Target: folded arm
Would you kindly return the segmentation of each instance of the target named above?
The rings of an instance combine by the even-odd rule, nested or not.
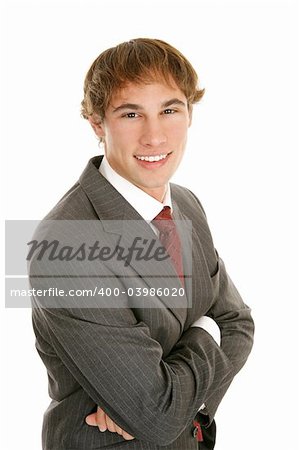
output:
[[[184,333],[171,352],[163,359],[163,351],[159,343],[151,338],[148,326],[142,322],[138,322],[130,309],[75,309],[71,310],[63,309],[33,309],[35,326],[39,328],[41,321],[47,325],[47,337],[57,354],[79,383],[94,401],[98,405],[105,411],[112,420],[134,437],[162,445],[166,445],[175,440],[194,417],[210,389],[214,390],[226,383],[230,372],[230,363],[219,347],[214,347],[214,339],[201,328],[191,328]]]

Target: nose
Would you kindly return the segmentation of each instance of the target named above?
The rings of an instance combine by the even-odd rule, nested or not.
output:
[[[146,147],[160,147],[164,145],[167,141],[167,137],[164,129],[159,119],[148,119],[144,122],[140,140],[142,145]]]

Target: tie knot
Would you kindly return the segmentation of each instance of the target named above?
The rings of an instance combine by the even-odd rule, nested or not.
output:
[[[153,224],[157,227],[160,232],[171,232],[174,227],[174,223],[172,218],[171,211],[169,206],[164,206],[162,210],[160,212],[153,220]]]
[[[169,206],[164,206],[162,210],[160,212],[153,220],[153,221],[160,220],[172,220],[172,218],[171,211]]]

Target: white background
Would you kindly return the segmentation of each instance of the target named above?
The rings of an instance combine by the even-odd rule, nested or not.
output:
[[[181,50],[192,62],[206,91],[204,99],[195,109],[186,156],[174,180],[192,189],[202,201],[208,216],[216,247],[226,263],[229,272],[246,302],[252,307],[257,329],[254,349],[246,366],[236,378],[217,413],[218,437],[217,450],[281,449],[294,450],[298,448],[298,311],[298,183],[297,151],[298,147],[298,6],[296,1],[158,1],[40,1],[8,1],[2,4],[2,37],[1,123],[3,130],[1,148],[6,160],[1,179],[5,198],[1,209],[7,219],[41,219],[77,179],[90,157],[98,153],[97,142],[86,121],[79,116],[83,79],[91,63],[102,50],[134,37],[154,37],[166,40]],[[2,439],[2,450],[39,450],[42,415],[48,404],[46,371],[35,350],[29,310],[3,309],[1,313]]]

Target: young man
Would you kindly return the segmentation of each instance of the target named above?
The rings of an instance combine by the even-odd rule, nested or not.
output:
[[[134,261],[121,265],[121,261],[101,260],[101,284],[113,279],[113,287],[133,301],[115,308],[116,296],[109,299],[111,307],[85,307],[78,296],[75,306],[49,307],[45,299],[33,298],[33,322],[37,340],[37,348],[47,368],[49,377],[49,391],[52,401],[44,417],[43,446],[45,450],[82,449],[213,449],[215,441],[215,413],[231,381],[244,364],[252,347],[254,327],[249,308],[242,301],[214,247],[203,210],[197,198],[189,190],[169,182],[184,154],[194,103],[200,100],[204,91],[197,88],[198,78],[192,66],[180,52],[163,41],[148,39],[135,39],[105,51],[95,60],[86,76],[82,112],[104,146],[105,155],[92,158],[78,181],[53,209],[42,223],[43,237],[49,237],[55,221],[66,221],[69,227],[66,235],[72,234],[70,221],[96,221],[102,228],[102,238],[112,243],[124,239],[126,222],[138,221],[147,238],[142,241],[146,245],[150,240],[164,249],[166,273],[162,269],[156,253],[148,272]],[[173,218],[192,222],[192,251],[186,254],[185,235],[175,225]],[[45,274],[36,276],[41,263],[36,257],[30,267],[32,287],[45,287]],[[164,289],[184,289],[179,305],[167,301]],[[192,266],[191,276],[184,276],[189,262]],[[151,276],[157,267],[161,278]],[[150,298],[143,293],[152,288]]]

